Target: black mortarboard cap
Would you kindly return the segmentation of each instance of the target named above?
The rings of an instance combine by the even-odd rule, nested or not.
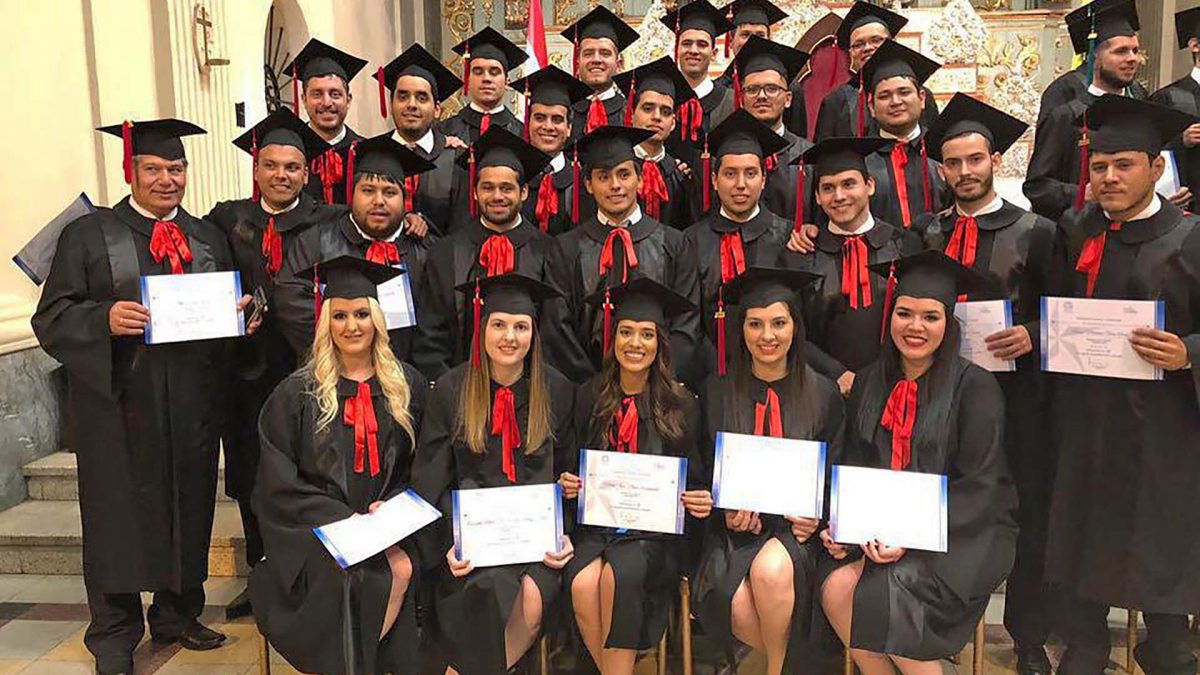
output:
[[[687,30],[696,29],[703,31],[714,38],[733,29],[733,25],[729,20],[726,12],[716,8],[707,0],[693,0],[686,4],[682,4],[676,9],[665,14],[660,21],[678,35]]]
[[[869,267],[886,278],[890,273],[894,264],[897,283],[893,297],[898,298],[904,296],[920,299],[935,299],[946,307],[947,315],[952,314],[959,295],[969,295],[973,298],[983,299],[997,295],[998,290],[995,283],[988,277],[965,266],[938,250],[926,250],[893,262],[877,263]]]
[[[797,157],[792,163],[812,165],[815,179],[819,181],[821,177],[856,169],[866,177],[868,173],[865,160],[870,154],[890,145],[892,141],[876,137],[831,137],[822,140]]]
[[[510,86],[516,91],[523,93],[528,92],[529,100],[525,103],[531,105],[535,103],[547,105],[559,105],[568,107],[588,97],[592,92],[590,87],[556,66],[548,65],[530,75],[512,82]]]
[[[727,16],[731,15],[733,27],[749,24],[770,26],[788,17],[787,13],[769,0],[735,0],[724,7]]]
[[[869,92],[873,92],[880,81],[895,77],[907,77],[912,79],[919,85],[923,85],[935,71],[942,67],[938,63],[894,40],[887,40],[862,68],[862,76]]]
[[[369,173],[388,177],[399,181],[408,176],[431,170],[436,167],[434,163],[422,157],[395,140],[393,133],[386,133],[356,143],[354,154],[354,174]]]
[[[850,36],[853,31],[865,25],[872,23],[880,23],[887,28],[889,36],[893,38],[898,35],[901,29],[908,23],[908,19],[897,13],[880,6],[866,2],[862,0],[858,0],[847,13],[838,29],[837,36],[838,45],[843,49],[850,49]]]
[[[809,55],[802,51],[758,36],[751,36],[727,68],[725,74],[731,78],[736,67],[739,78],[744,82],[747,75],[767,70],[779,72],[787,83],[791,83],[809,60]]]
[[[636,31],[610,10],[598,4],[595,8],[562,31],[561,35],[577,47],[582,38],[607,38],[613,40],[619,53],[638,39],[639,35]]]
[[[992,152],[1004,153],[1029,129],[1026,123],[998,109],[961,92],[955,94],[926,133],[925,138],[928,156],[942,162],[942,146],[945,141],[970,132],[978,133],[987,138]]]
[[[637,159],[633,148],[652,137],[654,132],[647,130],[615,125],[605,125],[597,128],[576,142],[573,149],[578,151],[581,162],[588,172],[593,168],[610,169],[626,161]]]
[[[141,122],[131,122],[129,131],[131,156],[144,155],[153,155],[168,160],[175,160],[185,158],[185,152],[180,138],[189,135],[206,134],[205,130],[192,123],[176,119],[161,119]],[[97,130],[120,138],[123,137],[123,123],[98,128]]]
[[[1089,51],[1090,39],[1094,23],[1097,45],[1115,36],[1134,36],[1140,27],[1138,15],[1134,0],[1092,0],[1094,1],[1068,13],[1065,18],[1073,49],[1076,54],[1086,55]]]
[[[758,120],[750,113],[744,109],[739,109],[730,115],[709,133],[708,140],[709,148],[713,156],[718,158],[730,154],[754,154],[763,158],[770,156],[786,148],[790,144],[787,140]]]
[[[695,96],[695,92],[679,70],[671,58],[665,56],[634,69],[616,75],[613,79],[619,90],[626,95],[629,101],[636,101],[638,95],[645,90],[654,91],[671,97],[676,107]],[[629,91],[632,85],[633,91]]]
[[[296,276],[301,279],[318,278],[324,283],[323,299],[337,298],[346,299],[354,299],[366,297],[378,299],[377,286],[386,282],[405,272],[404,268],[381,265],[353,255],[342,255],[321,262],[305,270],[298,272]]]
[[[284,67],[284,72],[290,75],[295,73],[301,82],[306,82],[309,78],[335,75],[348,83],[368,62],[315,39],[310,39],[293,61]]]
[[[1082,126],[1085,119],[1089,132],[1089,149],[1091,153],[1113,153],[1125,151],[1140,151],[1157,156],[1167,144],[1197,119],[1183,112],[1154,103],[1120,95],[1106,94],[1098,99],[1076,120],[1076,124]]]
[[[272,145],[283,145],[297,148],[309,159],[313,159],[329,148],[329,144],[317,134],[304,122],[288,109],[282,108],[266,117],[253,127],[234,140],[233,144],[240,149],[252,155],[256,154],[255,148],[260,149]]]
[[[1188,47],[1188,43],[1191,38],[1200,38],[1200,6],[1177,12],[1174,16],[1176,34],[1179,48],[1184,49]]]
[[[652,321],[660,327],[666,329],[670,320],[679,314],[695,309],[695,305],[680,294],[649,277],[637,276],[624,284],[599,291],[586,298],[587,302],[598,307],[602,307],[607,297],[611,303],[613,324],[622,320],[643,321]]]
[[[384,83],[389,91],[394,90],[398,79],[403,76],[417,76],[430,83],[435,100],[441,102],[453,95],[462,85],[462,80],[419,44],[414,44],[382,68]],[[378,80],[380,74],[378,70],[373,76]]]
[[[469,53],[471,59],[483,58],[499,62],[506,72],[521,65],[528,59],[528,55],[523,48],[515,44],[498,31],[488,26],[468,38],[452,48],[455,53],[462,55]]]
[[[526,314],[536,318],[538,306],[548,300],[561,297],[561,292],[551,285],[534,278],[517,273],[506,274],[480,278],[455,286],[457,291],[470,297],[474,296],[477,287],[482,301],[481,319],[494,312],[502,312],[510,314]]]
[[[552,158],[534,147],[519,137],[497,125],[491,127],[465,152],[461,153],[457,160],[457,164],[464,169],[470,171],[470,158],[474,157],[476,175],[484,168],[502,166],[511,168],[517,172],[519,183],[523,184],[539,175]]]
[[[799,291],[820,276],[801,270],[756,266],[747,268],[743,273],[730,280],[722,288],[723,297],[726,302],[740,305],[741,310],[767,307],[777,302],[791,302]]]

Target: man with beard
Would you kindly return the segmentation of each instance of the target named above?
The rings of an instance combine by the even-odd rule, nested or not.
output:
[[[303,189],[308,179],[308,163],[327,149],[325,141],[289,110],[280,109],[234,140],[234,145],[253,156],[254,198],[218,203],[204,219],[218,226],[228,239],[234,261],[240,272],[243,290],[262,289],[267,302],[261,328],[254,336],[238,341],[235,351],[222,445],[225,456],[225,490],[238,504],[246,540],[246,562],[251,568],[263,558],[263,544],[257,521],[249,505],[258,463],[259,447],[257,421],[262,405],[278,383],[297,368],[299,358],[284,337],[274,313],[275,280],[282,267],[284,254],[301,233],[337,213],[341,207],[320,205]],[[249,593],[244,592],[226,607],[227,619],[250,615]]]
[[[637,32],[603,5],[598,5],[586,15],[562,31],[561,35],[573,45],[572,64],[577,78],[593,91],[586,100],[577,102],[572,107],[572,141],[600,126],[624,124],[625,99],[613,82],[613,77],[623,68],[620,53],[640,37]]]
[[[537,185],[530,198],[523,202],[522,217],[550,235],[556,235],[575,227],[581,216],[578,191],[579,175],[578,157],[565,155],[564,150],[571,137],[572,105],[585,99],[591,90],[581,82],[553,65],[548,65],[529,76],[513,83],[513,89],[524,94],[527,108],[525,128],[527,140],[533,147],[549,156],[551,160],[539,177],[532,180],[530,185]]]
[[[498,125],[516,135],[522,135],[522,123],[504,104],[503,100],[507,90],[509,73],[528,59],[526,52],[491,27],[486,27],[452,49],[462,57],[467,80],[463,88],[469,100],[468,105],[453,116],[440,123],[440,129],[445,135],[455,137],[467,143],[473,143],[492,125]]]
[[[528,198],[530,178],[540,175],[551,158],[500,127],[492,127],[458,159],[459,168],[472,177],[475,219],[462,224],[430,250],[423,287],[418,302],[423,317],[418,324],[412,362],[431,380],[469,358],[472,330],[471,299],[454,288],[477,279],[516,272],[562,289],[568,288],[567,264],[557,241],[521,216],[522,203]],[[574,314],[564,298],[547,302],[538,318],[542,344],[549,362],[570,378],[580,381],[592,370],[575,337]]]
[[[362,138],[345,124],[352,98],[348,83],[368,62],[315,39],[311,39],[284,71],[293,78],[293,92],[297,102],[297,116],[300,103],[306,110],[310,127],[329,144],[329,148],[312,162],[309,181],[305,188],[310,195],[326,204],[346,204],[345,178],[351,146]]]
[[[397,142],[390,133],[359,142],[350,192],[351,203],[348,211],[300,234],[288,251],[278,280],[276,312],[285,336],[297,354],[306,355],[311,346],[315,330],[316,313],[320,305],[320,262],[346,255],[364,258],[377,264],[403,268],[407,272],[380,287],[379,300],[388,323],[391,349],[400,360],[411,360],[413,326],[422,307],[414,302],[421,290],[429,242],[406,234],[404,227],[406,208],[406,179],[433,170],[433,164]],[[299,272],[315,267],[317,277],[299,276]]]
[[[413,236],[424,234],[419,226],[428,225],[445,235],[455,223],[461,223],[466,211],[467,190],[465,180],[456,167],[454,147],[461,147],[461,142],[438,131],[434,125],[441,113],[441,104],[463,85],[460,79],[420,45],[414,44],[382,68],[383,83],[389,94],[390,108],[395,129],[392,138],[433,165],[431,170],[405,177],[406,227]]]
[[[1046,378],[1042,375],[1033,336],[1039,335],[1040,299],[1047,291],[1049,266],[1055,224],[1001,199],[994,190],[994,173],[1000,167],[1001,155],[1028,129],[1025,123],[966,95],[956,93],[927,134],[928,151],[940,164],[939,171],[954,193],[954,208],[920,219],[913,227],[927,246],[992,279],[1010,302],[1014,326],[986,337],[987,348],[995,357],[1012,363],[1012,370],[995,373],[1005,396],[1004,440],[1009,466],[1019,494],[1019,530],[1014,567],[1007,578],[1004,623],[1014,642],[1018,673],[1048,675],[1051,669],[1044,647],[1049,630],[1049,594],[1043,583],[1047,519],[1054,472],[1054,451],[1044,431],[1049,420],[1044,412],[1049,402]]]
[[[1175,24],[1179,49],[1189,49],[1194,66],[1189,74],[1154,93],[1150,100],[1190,115],[1200,120],[1200,6],[1176,13]],[[1178,138],[1173,140],[1169,148],[1173,155],[1181,183],[1180,187],[1187,187],[1191,197],[1200,192],[1200,122],[1190,124]],[[1193,200],[1191,207],[1195,207]]]

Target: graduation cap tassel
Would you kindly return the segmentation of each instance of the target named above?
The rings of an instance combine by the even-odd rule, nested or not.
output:
[[[258,159],[259,148],[258,147],[256,131],[251,130],[251,148],[252,168],[256,168]],[[252,198],[256,203],[260,198],[260,193],[259,186],[252,172]]]
[[[804,184],[805,182],[805,168],[803,163],[799,163],[798,167],[796,193],[796,205],[793,230],[799,232],[803,228],[805,216],[804,208],[805,194]]]
[[[294,111],[297,117],[301,116],[299,112],[301,106],[300,83],[297,68],[293,60],[292,75],[292,89],[294,105]]]
[[[349,204],[354,191],[354,178],[355,166],[356,148],[358,141],[352,141],[349,147],[347,155],[347,162],[345,170],[345,192],[347,205]]]
[[[866,97],[861,72],[859,75],[859,88],[857,106],[857,136],[862,137],[865,130],[865,109]]]
[[[923,199],[924,210],[927,214],[932,212],[931,176],[930,175],[925,137],[922,137],[920,144],[920,154],[922,165],[922,177]]]
[[[734,111],[742,109],[742,88],[738,66],[735,63],[732,75],[734,106]]]
[[[714,316],[716,321],[718,360],[718,374],[723,378],[726,374],[726,355],[725,308],[723,300],[723,290],[719,288],[717,310]]]
[[[523,139],[528,143],[530,140],[530,133],[529,129],[531,109],[530,88],[528,81],[526,81],[524,91],[524,124],[522,132]]]
[[[606,287],[603,308],[603,354],[608,354],[611,344],[611,317],[612,307],[610,289]]]
[[[1080,171],[1077,183],[1077,190],[1073,204],[1073,208],[1077,210],[1083,208],[1085,201],[1085,196],[1089,181],[1089,169],[1088,165],[1089,159],[1090,132],[1087,121],[1087,115],[1085,110],[1083,117],[1083,122],[1081,136],[1079,143],[1080,153]]]
[[[728,60],[731,53],[731,43],[736,27],[733,29],[735,30],[727,31],[724,36],[724,57]],[[733,12],[732,3],[727,8],[726,17],[731,26],[733,23]]]
[[[477,276],[474,294],[472,301],[473,323],[474,332],[472,338],[472,363],[474,368],[479,369],[481,360],[480,351],[480,334],[481,310],[483,303],[480,292],[480,284]]]
[[[1086,62],[1086,70],[1085,81],[1088,86],[1092,85],[1094,74],[1095,52],[1096,43],[1098,38],[1096,30],[1096,11],[1091,11],[1091,24],[1090,31],[1088,35],[1088,50]]]
[[[881,331],[880,340],[882,345],[887,335],[887,330],[890,320],[890,316],[893,299],[897,283],[895,272],[895,262],[892,262],[889,268],[888,279],[886,285],[885,300],[883,308],[883,317],[881,325]]]
[[[476,162],[474,148],[473,146],[469,149],[468,163],[469,183],[471,191],[470,206],[470,214],[473,218],[478,216],[478,205],[475,197],[476,175]]]
[[[578,78],[579,76],[579,55],[578,51],[579,47],[578,34],[576,34],[576,38],[573,42],[572,53],[573,77]]]
[[[571,211],[573,224],[579,224],[579,194],[580,168],[578,156],[578,149],[574,147],[572,162],[572,202]]]
[[[318,265],[314,265],[313,272],[314,309],[314,326],[319,320],[323,302]]]
[[[703,188],[702,193],[702,205],[705,212],[709,210],[711,206],[711,198],[710,194],[711,184],[711,161],[708,144],[708,140],[706,135],[704,150],[701,156],[701,167]]]
[[[634,106],[634,98],[636,86],[636,73],[631,76],[630,85],[628,90],[628,94],[626,98],[626,104],[624,116],[624,120],[627,125],[631,126]]]
[[[125,120],[122,125],[122,132],[123,154],[122,164],[124,176],[125,184],[132,184],[133,174],[133,169],[132,130],[132,122]]]
[[[376,78],[378,81],[378,87],[379,109],[381,117],[385,119],[388,117],[386,88],[384,70],[382,66],[377,68]]]
[[[462,91],[464,94],[469,96],[470,60],[471,58],[469,45],[464,51],[462,58],[463,66],[463,86]]]

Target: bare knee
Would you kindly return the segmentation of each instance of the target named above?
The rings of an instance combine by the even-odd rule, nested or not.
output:
[[[571,583],[571,589],[572,598],[577,602],[581,600],[594,602],[598,598],[602,561],[598,558],[583,568],[574,578]]]
[[[521,596],[522,612],[527,626],[535,633],[540,629],[542,618],[542,602],[540,590],[531,578],[527,576],[523,578]]]
[[[393,585],[406,589],[413,576],[413,567],[412,562],[407,553],[401,550],[389,550],[387,558],[393,579]]]
[[[752,562],[749,575],[751,584],[755,591],[756,597],[764,597],[761,592],[776,593],[782,593],[793,587],[793,564],[785,548],[776,540],[772,539],[765,544]]]
[[[851,600],[854,593],[861,574],[861,561],[853,564],[841,567],[831,573],[826,579],[822,587],[822,602],[826,607],[833,606],[842,606]]]

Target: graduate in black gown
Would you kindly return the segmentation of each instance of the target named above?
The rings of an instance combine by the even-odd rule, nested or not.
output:
[[[601,3],[560,33],[573,46],[572,59],[573,74],[592,90],[587,99],[572,104],[572,141],[599,127],[606,125],[621,125],[625,123],[626,98],[613,83],[613,78],[621,69],[621,52],[639,39],[639,33]]]
[[[528,198],[528,181],[542,172],[550,158],[519,138],[497,127],[482,136],[458,161],[463,172],[474,175],[476,216],[430,249],[425,280],[417,303],[423,315],[417,326],[412,362],[433,380],[470,357],[471,305],[453,287],[479,278],[517,272],[564,290],[569,288],[568,265],[558,241],[521,216],[522,203]],[[548,301],[539,316],[542,342],[548,362],[572,378],[584,379],[593,371],[576,337],[576,317],[568,299],[555,298]]]
[[[1200,80],[1196,79],[1197,56],[1200,52],[1200,6],[1175,13],[1175,25],[1178,47],[1189,51],[1193,64],[1193,69],[1183,77],[1157,91],[1150,97],[1152,101],[1188,114],[1200,120]],[[1182,187],[1187,187],[1191,201],[1184,207],[1195,211],[1196,195],[1200,193],[1200,147],[1200,122],[1194,122],[1167,147],[1173,154],[1179,173]]]
[[[376,510],[381,504],[409,489],[415,446],[428,395],[428,383],[413,367],[399,361],[390,350],[376,287],[403,272],[348,255],[321,262],[325,294],[309,362],[278,385],[265,404],[258,425],[263,445],[254,501],[266,544],[266,558],[252,570],[249,583],[257,625],[270,644],[294,667],[304,672],[337,673],[379,672],[416,673],[418,641],[415,611],[418,571],[422,568],[414,536],[344,570],[315,535],[312,529]]]
[[[1047,577],[1070,598],[1063,626],[1068,649],[1058,671],[1067,674],[1099,672],[1107,662],[1110,646],[1106,618],[1110,605],[1144,611],[1149,638],[1137,646],[1136,660],[1147,673],[1192,673],[1196,668],[1185,617],[1200,605],[1200,560],[1192,553],[1200,518],[1196,481],[1200,475],[1200,457],[1189,449],[1200,447],[1200,368],[1200,220],[1155,194],[1155,184],[1163,169],[1160,150],[1195,119],[1182,113],[1125,97],[1105,96],[1090,107],[1089,120],[1092,125],[1090,171],[1099,202],[1065,216],[1058,224],[1051,289],[1053,296],[1126,300],[1156,300],[1164,304],[1165,329],[1133,329],[1130,343],[1139,358],[1163,370],[1161,381],[1136,381],[1089,376],[1057,376],[1052,410],[1060,457],[1050,516]]]
[[[569,269],[568,279],[569,305],[580,309],[576,336],[586,352],[594,372],[599,370],[604,359],[605,329],[612,325],[611,308],[602,303],[585,306],[585,297],[617,287],[636,277],[649,278],[685,297],[694,306],[671,316],[668,332],[673,352],[685,363],[690,363],[700,337],[700,317],[694,304],[699,300],[696,254],[680,231],[668,227],[643,212],[637,201],[639,183],[645,179],[635,155],[635,147],[650,135],[650,131],[606,126],[597,129],[577,143],[583,165],[585,186],[598,206],[578,228],[559,236],[558,240]]]
[[[219,647],[226,637],[200,624],[216,490],[219,441],[231,344],[224,340],[148,345],[143,340],[150,313],[140,302],[141,276],[229,271],[234,267],[226,238],[218,228],[185,212],[180,205],[187,185],[187,165],[180,136],[204,133],[199,127],[183,121],[170,119],[126,123],[125,174],[132,193],[111,209],[100,209],[71,223],[63,231],[31,325],[41,347],[66,368],[68,419],[72,420],[69,444],[77,456],[85,583],[91,620],[83,639],[101,674],[133,672],[133,652],[145,632],[140,591],[155,592],[147,617],[153,640],[201,650]],[[99,129],[121,139],[123,124]]]
[[[672,316],[695,307],[685,298],[649,278],[641,277],[590,298],[594,304],[613,303],[613,321],[600,373],[580,388],[575,407],[575,425],[579,442],[574,446],[606,451],[687,458],[688,479],[681,498],[689,517],[704,519],[712,512],[712,501],[698,444],[700,415],[694,396],[674,379],[668,327]],[[686,544],[682,536],[576,525],[572,534],[576,554],[563,573],[575,621],[591,659],[602,675],[631,675],[638,651],[656,646],[666,630]],[[577,451],[570,454],[558,479],[571,514],[581,486]]]
[[[1018,673],[1048,675],[1051,667],[1044,648],[1050,627],[1050,603],[1043,577],[1047,524],[1056,454],[1047,433],[1048,382],[1041,372],[1038,351],[1040,298],[1046,294],[1055,224],[1010,203],[995,194],[994,177],[1003,153],[1028,129],[1025,123],[964,94],[956,94],[927,134],[929,154],[941,163],[942,174],[955,196],[954,208],[919,220],[913,227],[928,248],[942,251],[965,266],[992,278],[1011,304],[1013,327],[987,336],[988,349],[999,359],[1013,362],[1014,371],[994,373],[1005,396],[1005,449],[1019,497],[1019,533],[1014,566],[1007,580],[1004,623],[1014,641]]]
[[[445,135],[455,137],[466,143],[474,143],[491,125],[497,125],[518,136],[523,134],[523,124],[503,103],[508,87],[509,73],[528,59],[527,53],[489,25],[454,47],[453,51],[462,57],[467,80],[463,88],[469,102],[456,114],[438,124]]]
[[[564,152],[572,137],[572,105],[586,99],[591,90],[580,81],[553,65],[548,65],[528,77],[512,82],[513,89],[525,95],[526,104],[525,137],[529,144],[550,157],[550,161],[538,177],[530,181],[530,194],[523,204],[522,217],[550,235],[558,235],[575,227],[587,211],[580,211],[579,198],[580,168],[577,157]]]
[[[435,57],[418,44],[414,44],[382,68],[383,82],[389,96],[391,115],[395,128],[393,138],[410,150],[433,163],[434,169],[407,177],[405,181],[407,222],[419,217],[434,231],[444,235],[450,233],[455,224],[461,224],[468,213],[469,190],[466,177],[455,164],[456,154],[455,147],[464,147],[461,141],[448,137],[435,127],[441,113],[441,105],[462,86],[462,81]],[[380,72],[373,76],[378,80]]]
[[[437,637],[452,671],[462,675],[489,675],[506,672],[520,660],[545,626],[554,626],[552,610],[561,590],[561,571],[574,554],[569,536],[565,536],[560,552],[547,552],[543,562],[476,569],[469,560],[457,560],[450,536],[451,495],[453,490],[553,483],[563,460],[576,449],[572,420],[576,386],[543,360],[537,317],[541,304],[558,294],[554,288],[521,274],[504,274],[466,283],[457,290],[479,308],[472,338],[473,358],[440,376],[430,396],[430,405],[424,422],[413,477],[417,493],[440,508],[446,517],[442,530],[426,540],[431,552],[427,565],[437,565],[440,581],[435,605]]]
[[[959,293],[985,294],[991,282],[937,251],[925,251],[897,264],[898,285],[887,338],[880,360],[860,372],[848,401],[844,455],[847,465],[944,475],[948,478],[947,552],[909,550],[875,539],[861,546],[835,543],[827,528],[819,535],[828,552],[820,598],[827,617],[864,675],[900,672],[912,675],[934,675],[943,672],[940,660],[956,654],[969,642],[994,590],[1003,581],[1012,565],[1016,534],[1012,513],[1017,503],[1003,451],[1004,399],[992,374],[958,356],[962,330],[952,313]]]
[[[823,100],[819,108],[813,141],[819,141],[830,137],[867,136],[877,127],[868,110],[869,94],[863,86],[859,74],[875,53],[886,41],[896,38],[908,21],[906,17],[864,0],[857,0],[848,12],[840,25],[837,35],[838,47],[849,52],[851,71],[855,74],[850,81],[829,93]],[[925,96],[920,120],[926,128],[937,118],[938,110],[933,94],[928,88],[920,86]]]
[[[274,311],[281,330],[297,355],[307,355],[306,344],[311,344],[319,301],[320,261],[350,254],[383,265],[405,268],[407,277],[399,282],[408,288],[408,299],[415,320],[421,319],[419,299],[425,278],[424,269],[432,235],[420,240],[407,234],[404,220],[407,197],[405,189],[406,178],[419,175],[433,168],[429,161],[406,149],[387,133],[362,142],[357,148],[350,209],[301,233],[290,246],[279,274]],[[396,317],[390,333],[390,349],[402,361],[411,361],[414,330],[409,322],[400,326],[402,317]],[[386,316],[404,312],[402,295],[389,293],[382,302]]]
[[[292,78],[296,116],[302,103],[307,114],[309,127],[326,141],[328,148],[311,162],[309,180],[305,190],[314,198],[326,204],[345,204],[347,199],[345,181],[351,146],[363,139],[345,123],[351,102],[349,83],[368,62],[313,38],[282,71]]]
[[[816,198],[828,221],[820,230],[815,241],[815,251],[807,254],[785,253],[784,259],[789,267],[819,275],[820,279],[805,289],[804,308],[806,330],[812,350],[810,361],[818,372],[837,382],[843,395],[848,393],[858,371],[876,359],[883,335],[884,308],[889,292],[889,276],[874,271],[870,265],[895,261],[907,251],[919,248],[919,237],[874,216],[869,199],[878,186],[867,170],[865,157],[872,155],[888,143],[882,139],[832,138],[820,142],[804,155],[804,160],[813,166],[812,176],[817,192]]]
[[[259,454],[257,419],[263,404],[278,383],[297,368],[297,354],[287,342],[270,308],[274,303],[275,278],[282,268],[284,253],[301,233],[337,212],[337,208],[318,204],[303,188],[308,178],[308,163],[323,151],[327,144],[292,112],[282,109],[271,114],[233,142],[253,158],[254,183],[253,198],[219,202],[204,219],[218,226],[226,235],[244,289],[251,294],[261,288],[268,303],[259,332],[239,342],[235,351],[223,444],[226,493],[238,502],[246,543],[246,563],[252,567],[263,557],[262,539],[250,505]],[[249,596],[244,592],[227,606],[228,619],[249,614]]]
[[[689,84],[669,58],[664,57],[618,76],[614,80],[629,102],[628,126],[653,133],[635,146],[633,151],[641,167],[641,184],[638,190],[638,202],[644,213],[673,229],[682,230],[694,223],[700,209],[695,177],[697,164],[690,166],[667,149],[667,139],[674,137],[680,120],[679,110],[696,97]],[[583,204],[595,207],[595,200],[583,195]]]
[[[736,58],[751,36],[755,36],[768,41],[772,39],[771,32],[773,25],[787,18],[788,14],[769,0],[734,0],[721,8],[732,25],[732,29],[724,36],[724,54],[727,60]],[[801,137],[807,136],[807,114],[803,96],[793,93],[791,104],[783,115],[789,131]],[[717,83],[731,89],[733,85],[732,72],[728,70],[716,79]],[[797,91],[789,86],[789,91]]]

